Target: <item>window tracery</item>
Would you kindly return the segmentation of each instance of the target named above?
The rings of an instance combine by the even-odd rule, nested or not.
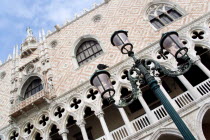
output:
[[[45,115],[42,115],[39,121],[39,124],[43,126],[43,127],[46,126],[47,122],[48,124],[49,118],[48,116],[44,114]]]
[[[168,4],[164,4],[160,3],[162,4],[155,4],[149,7],[148,12],[147,10],[148,18],[150,22],[155,28],[155,29],[159,29],[168,24],[169,24],[179,18],[183,16],[182,15],[175,7]]]
[[[74,98],[70,106],[71,108],[78,109],[79,107],[80,102],[81,104],[81,100],[76,98]]]
[[[59,106],[60,107],[57,107],[55,112],[54,113],[55,116],[59,118],[61,118],[62,117],[64,112],[65,112],[65,109]]]
[[[88,94],[87,97],[88,99],[95,100],[96,98],[96,94],[97,96],[98,92],[97,90],[90,89]]]
[[[14,131],[13,131],[10,137],[10,140],[17,140],[19,135],[19,134],[16,130]]]

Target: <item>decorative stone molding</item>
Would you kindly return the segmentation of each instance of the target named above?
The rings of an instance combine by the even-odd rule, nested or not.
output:
[[[158,140],[159,137],[163,134],[171,134],[177,136],[178,136],[178,137],[183,139],[182,135],[180,133],[177,129],[173,128],[160,128],[162,129],[158,129],[151,137],[150,140]]]
[[[199,139],[205,139],[205,138],[204,134],[202,130],[203,130],[202,123],[205,113],[210,109],[210,103],[207,103],[205,104],[200,108],[198,114],[197,112],[197,117],[195,123],[195,125],[198,131],[196,131],[198,136],[201,138]]]

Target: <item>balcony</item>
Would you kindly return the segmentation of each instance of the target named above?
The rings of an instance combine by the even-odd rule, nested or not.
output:
[[[188,91],[187,91],[183,93],[174,98],[173,99],[178,106],[179,107],[178,112],[183,111],[192,104],[196,102],[197,101],[201,101],[198,99],[194,100]],[[140,132],[138,133],[146,131],[151,125],[146,114],[143,115],[131,121],[131,123],[134,127],[135,131],[135,133]],[[122,126],[110,132],[113,138],[113,140],[121,140],[129,138],[128,130],[127,129],[125,125]],[[210,79],[208,79],[204,81],[196,86],[195,87],[202,96],[201,98],[204,98],[210,95],[207,94],[210,94]],[[158,120],[158,122],[163,121],[166,119],[169,119],[169,117],[166,111],[163,106],[164,105],[160,105],[160,106],[152,110],[157,118]],[[95,140],[106,140],[105,136],[103,136],[97,139]]]
[[[48,93],[43,90],[41,90],[41,91],[20,102],[20,103],[16,105],[11,109],[10,114],[11,117],[15,118],[21,115],[22,114],[26,114],[24,113],[30,110],[30,109],[38,107],[38,105],[45,103],[48,103],[49,101],[49,93]]]

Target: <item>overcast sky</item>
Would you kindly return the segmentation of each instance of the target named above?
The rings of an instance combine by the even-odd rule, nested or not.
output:
[[[13,47],[17,44],[20,48],[20,45],[26,36],[26,27],[31,27],[35,36],[37,36],[39,30],[44,29],[45,31],[50,30],[54,30],[54,25],[58,24],[62,25],[65,21],[73,18],[75,14],[79,14],[83,12],[83,9],[92,9],[94,3],[98,4],[103,2],[103,0],[0,0],[0,60],[5,61],[10,53],[12,55]]]

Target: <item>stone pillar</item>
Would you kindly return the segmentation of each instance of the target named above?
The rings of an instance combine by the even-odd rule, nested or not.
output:
[[[79,120],[81,121],[77,121],[76,123],[79,127],[80,129],[84,140],[88,140],[88,136],[85,128],[85,124],[86,124],[85,120]]]
[[[133,126],[129,120],[125,111],[123,108],[118,108],[119,111],[126,126],[126,127],[128,130],[129,135],[130,135],[134,134],[135,130]]]
[[[59,131],[59,133],[62,137],[63,140],[68,140],[67,134],[70,132],[66,129],[65,129],[61,131]],[[51,139],[51,138],[50,137],[50,139]]]
[[[176,110],[180,109],[179,108],[177,104],[176,104],[174,100],[171,99],[171,98],[165,89],[162,85],[162,82],[160,78],[159,77],[155,77],[156,81],[157,80],[161,90],[165,96],[171,104],[175,109]]]
[[[140,93],[138,97],[139,100],[146,113],[149,120],[151,124],[152,124],[158,121],[156,115],[151,111],[149,107],[146,103],[142,95],[142,93]]]
[[[197,91],[198,90],[194,88],[186,78],[182,75],[176,77],[178,77],[178,78],[190,93],[193,97],[195,100],[201,97],[201,94]]]
[[[95,114],[99,119],[103,130],[106,138],[106,140],[113,140],[112,137],[113,136],[111,136],[106,123],[104,118],[104,114],[101,110],[101,112]]]
[[[199,67],[210,79],[210,70],[209,72],[208,68],[205,67],[207,66],[204,66],[202,62],[200,61],[202,60],[197,60],[196,62],[195,60],[195,65]]]

